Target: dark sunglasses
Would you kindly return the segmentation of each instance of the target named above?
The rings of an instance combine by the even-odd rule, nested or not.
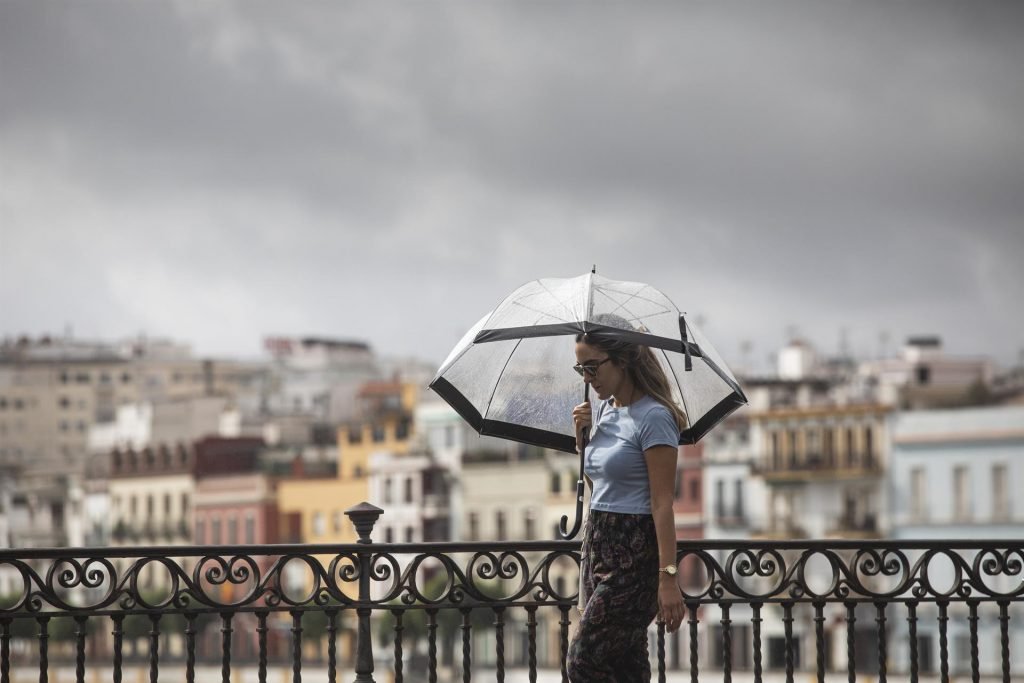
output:
[[[572,367],[580,376],[592,378],[596,376],[598,369],[602,364],[611,360],[611,356],[600,361],[592,363],[581,364],[577,363]]]

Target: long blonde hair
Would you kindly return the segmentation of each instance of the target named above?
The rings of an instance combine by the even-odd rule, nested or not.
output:
[[[612,362],[625,370],[636,388],[667,408],[675,419],[680,431],[687,428],[689,424],[686,413],[672,398],[671,386],[665,373],[652,350],[646,346],[607,337],[598,333],[576,335],[576,341],[585,343],[607,353]]]

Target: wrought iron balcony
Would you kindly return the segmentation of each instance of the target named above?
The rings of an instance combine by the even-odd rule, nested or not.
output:
[[[55,668],[74,668],[76,680],[119,680],[134,668],[131,678],[209,680],[211,666],[223,680],[281,680],[283,673],[326,681],[517,680],[565,681],[565,655],[575,623],[579,543],[564,541],[392,544],[370,542],[380,510],[364,503],[347,511],[361,538],[357,544],[0,550],[0,585],[10,588],[0,600],[0,683],[24,679],[45,680]],[[680,541],[679,546],[687,620],[679,633],[667,633],[659,623],[651,626],[649,651],[658,680],[777,680],[862,672],[882,680],[918,680],[921,676],[961,674],[1007,682],[1024,677],[1024,584],[1024,541]]]

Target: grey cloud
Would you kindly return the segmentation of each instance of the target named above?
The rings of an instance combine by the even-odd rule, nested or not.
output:
[[[705,316],[727,358],[739,338],[754,339],[765,354],[791,322],[833,347],[842,325],[869,347],[880,331],[945,333],[956,351],[988,351],[1009,362],[1024,339],[1011,311],[1024,291],[1022,217],[1024,186],[1022,10],[1015,3],[816,3],[670,6],[514,4],[407,6],[247,3],[46,4],[14,2],[0,5],[0,154],[17,187],[34,187],[33,176],[70,195],[65,213],[45,196],[0,189],[4,235],[0,280],[5,334],[72,318],[102,320],[96,332],[153,324],[223,353],[275,326],[367,336],[384,349],[442,356],[460,331],[509,289],[538,275],[575,275],[595,261],[608,276],[650,280]],[[177,298],[205,290],[250,311],[229,333],[203,321],[161,318],[160,310],[189,311]],[[63,239],[77,247],[51,250],[46,268],[27,268],[24,259]],[[89,300],[70,302],[67,282],[90,282]],[[138,292],[149,292],[154,310],[139,313]],[[132,293],[128,278],[145,280]],[[46,241],[26,234],[46,229]]]

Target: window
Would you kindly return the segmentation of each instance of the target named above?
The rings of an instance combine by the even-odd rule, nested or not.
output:
[[[324,535],[326,531],[324,514],[318,511],[313,513],[312,522],[312,534],[315,536],[320,536]]]
[[[496,540],[502,541],[506,540],[506,516],[504,511],[498,510],[495,515],[496,529]]]
[[[213,545],[217,545],[221,544],[221,521],[219,517],[215,517],[211,519],[211,542]]]
[[[408,525],[405,529],[405,543],[414,543],[414,528]]]
[[[992,466],[992,519],[998,521],[1004,521],[1010,519],[1010,514],[1007,482],[1008,478],[1007,466],[1004,464],[996,464]]]
[[[953,470],[954,520],[968,520],[970,516],[969,481],[969,474],[966,466],[956,466]]]
[[[821,453],[821,429],[812,426],[805,431],[807,456],[810,458],[817,458]]]
[[[864,466],[869,469],[873,467],[874,456],[873,441],[874,440],[873,431],[871,426],[866,426],[864,430],[864,451],[865,461]]]
[[[385,428],[381,425],[374,425],[372,429],[372,439],[374,443],[380,443],[385,441]]]
[[[407,477],[404,482],[404,501],[407,503],[413,503],[413,480],[411,477]]]
[[[170,493],[164,494],[164,513],[165,517],[170,517],[171,513],[172,503],[172,498]]]
[[[795,468],[797,466],[798,436],[798,432],[795,430],[788,430],[788,446],[789,464],[791,468]]]
[[[395,437],[399,440],[404,440],[409,437],[410,429],[410,422],[406,417],[398,421],[396,428]]]
[[[553,494],[561,494],[561,482],[562,478],[560,472],[555,472],[551,474],[550,485],[550,492]]]
[[[353,427],[348,429],[348,443],[353,445],[361,443],[362,439],[362,430],[359,428]]]
[[[393,530],[390,526],[385,529],[385,543],[394,543],[394,535]]]
[[[714,504],[716,516],[721,518],[726,516],[725,487],[725,481],[720,479],[715,482],[715,499]]]
[[[189,510],[189,498],[188,493],[182,493],[181,498],[181,514],[183,518],[187,517]]]
[[[926,472],[924,467],[913,467],[910,471],[910,514],[912,519],[917,520],[925,520],[927,516],[925,501],[926,499]]]
[[[392,481],[390,477],[385,477],[382,484],[383,492],[383,501],[386,506],[392,503]]]
[[[66,396],[61,396],[59,399],[59,406],[61,409],[65,409],[69,408],[71,403],[70,399]]]
[[[333,527],[333,531],[336,533],[341,533],[343,525],[343,521],[342,512],[339,510],[335,510],[332,515]]]
[[[227,541],[229,545],[234,545],[238,543],[238,521],[236,516],[232,515],[228,518],[227,531]]]
[[[915,377],[918,385],[927,385],[930,381],[930,367],[922,365],[923,366],[917,366],[915,370]]]
[[[828,467],[834,467],[834,434],[832,429],[826,427],[822,432],[823,442],[822,449],[825,462]]]
[[[527,540],[533,540],[535,536],[536,530],[535,528],[536,516],[532,509],[527,509],[524,514],[524,535]]]
[[[249,544],[255,544],[255,516],[251,513],[247,513],[245,520],[245,536],[244,543]]]
[[[468,540],[473,541],[478,540],[479,534],[479,517],[477,512],[470,512],[468,518]]]
[[[734,495],[734,516],[738,519],[742,519],[745,513],[744,506],[744,496],[743,485],[744,483],[742,479],[736,479],[734,483],[735,494]]]
[[[780,438],[779,432],[773,431],[771,434],[771,446],[772,468],[775,469],[781,469],[781,461]]]
[[[690,478],[689,485],[689,495],[692,502],[699,503],[701,498],[701,481],[698,477]]]
[[[197,518],[195,525],[195,544],[202,545],[206,543],[205,532],[205,521],[201,518]]]
[[[847,468],[853,468],[855,460],[854,447],[855,442],[854,437],[854,432],[852,428],[847,428],[845,431],[845,462]]]

